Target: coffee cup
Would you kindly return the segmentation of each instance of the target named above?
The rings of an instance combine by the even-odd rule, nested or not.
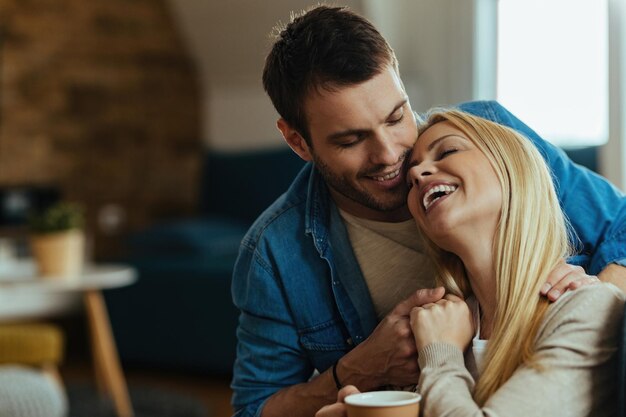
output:
[[[344,400],[346,405],[348,417],[417,417],[419,413],[419,402],[421,398],[420,394],[404,391],[376,391],[349,395]]]

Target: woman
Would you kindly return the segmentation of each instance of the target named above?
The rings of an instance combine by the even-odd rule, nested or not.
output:
[[[549,172],[541,156],[527,140],[508,128],[455,110],[433,112],[421,130],[408,167],[409,208],[436,259],[441,282],[449,294],[439,302],[416,308],[410,313],[421,372],[419,385],[424,416],[571,416],[610,415],[615,413],[612,387],[616,375],[612,356],[616,349],[623,299],[621,291],[609,284],[589,286],[567,293],[553,304],[537,296],[549,272],[569,251],[566,222],[560,209]],[[342,405],[333,405],[320,410],[319,417],[342,415]],[[350,387],[340,392],[340,399],[356,388]]]

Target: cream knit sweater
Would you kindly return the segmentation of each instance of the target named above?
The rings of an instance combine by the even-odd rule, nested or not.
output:
[[[419,363],[421,370],[419,390],[422,395],[422,408],[425,417],[495,416],[502,417],[610,416],[616,413],[615,389],[617,374],[614,355],[617,346],[624,301],[624,294],[611,284],[599,284],[568,292],[549,308],[538,332],[535,348],[537,361],[542,371],[522,365],[503,386],[480,408],[471,397],[476,382],[465,366],[463,352],[452,345],[440,343],[431,344],[419,351]]]

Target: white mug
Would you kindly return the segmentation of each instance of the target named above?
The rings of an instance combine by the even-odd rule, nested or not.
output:
[[[348,417],[417,417],[419,413],[419,403],[421,399],[420,394],[404,391],[376,391],[349,395],[345,399]]]

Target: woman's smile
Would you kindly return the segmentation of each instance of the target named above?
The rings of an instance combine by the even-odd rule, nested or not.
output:
[[[426,187],[422,192],[422,205],[426,213],[428,213],[429,209],[442,201],[457,190],[458,186],[453,184],[444,184],[434,183]]]

